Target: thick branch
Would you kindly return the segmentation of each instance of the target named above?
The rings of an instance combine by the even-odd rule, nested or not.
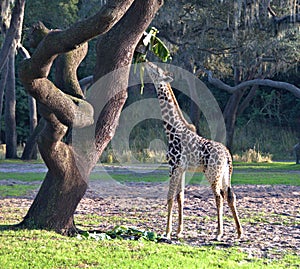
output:
[[[144,32],[149,25],[157,11],[164,2],[160,0],[136,0],[126,14],[112,30],[99,39],[97,46],[97,59],[94,77],[94,81],[104,83],[102,89],[98,98],[94,98],[97,102],[97,107],[101,108],[99,117],[95,111],[95,115],[98,118],[95,131],[97,154],[96,161],[111,139],[114,135],[122,108],[127,98],[128,78],[133,55],[136,47]],[[111,74],[104,80],[106,74]]]
[[[107,32],[124,14],[131,5],[133,0],[117,0],[107,4],[94,16],[78,23],[66,30],[62,31],[58,30],[50,31],[41,41],[31,58],[24,61],[20,68],[20,79],[29,93],[33,96],[51,112],[53,112],[56,116],[64,125],[76,127],[82,127],[92,123],[93,116],[92,111],[92,107],[86,102],[82,100],[72,98],[61,91],[50,82],[47,78],[54,59],[60,54],[68,52],[77,48],[90,39],[100,34]]]
[[[69,28],[63,31],[57,30],[50,31],[48,35],[43,40],[39,45],[34,53],[30,62],[30,70],[26,75],[26,81],[34,79],[34,78],[47,77],[53,61],[58,54],[67,52],[77,48],[92,38],[104,33],[111,29],[114,25],[125,13],[134,0],[116,0],[109,4],[104,5],[98,13],[92,17],[86,19],[75,24]]]
[[[268,79],[255,79],[247,81],[245,81],[235,86],[231,86],[223,82],[219,79],[213,78],[212,76],[212,72],[210,71],[204,71],[207,73],[208,77],[208,82],[218,88],[226,91],[230,93],[233,93],[239,90],[246,89],[244,88],[255,86],[265,86],[280,89],[286,90],[290,92],[298,98],[300,98],[300,88],[299,88],[292,84],[286,82],[276,81]]]
[[[79,65],[86,55],[88,50],[88,45],[89,44],[85,43],[77,49],[71,51],[67,53],[59,55],[55,62],[55,83],[63,92],[82,99],[84,96],[83,92],[78,81],[77,74],[77,69]]]
[[[267,9],[269,13],[272,17],[274,23],[276,27],[277,28],[282,24],[284,23],[285,24],[296,23],[300,23],[300,14],[298,13],[294,14],[290,14],[279,17],[278,17],[276,13],[272,8],[269,0],[268,3]],[[278,29],[276,29],[277,32]]]
[[[65,94],[56,87],[52,82],[44,78],[36,79],[32,82],[31,86],[28,90],[31,96],[38,100],[40,104],[43,104],[49,111],[54,113],[60,122],[67,126],[80,127],[88,126],[93,124],[93,109],[91,105],[87,102],[81,99]]]

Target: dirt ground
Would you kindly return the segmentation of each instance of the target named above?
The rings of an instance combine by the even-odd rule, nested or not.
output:
[[[213,245],[219,248],[236,247],[247,253],[250,258],[254,257],[279,258],[288,252],[300,255],[300,186],[291,186],[279,185],[273,186],[251,185],[235,185],[234,190],[237,196],[237,205],[244,231],[243,239],[238,240],[231,213],[226,203],[224,207],[224,237],[219,243],[214,240],[217,224],[215,203],[210,189],[207,185],[187,185],[185,190],[184,223],[184,239],[176,240],[175,234],[177,222],[177,211],[175,206],[173,227],[174,233],[172,244],[186,244],[194,246],[209,246]],[[99,223],[80,227],[89,230],[108,230],[117,225],[123,225],[134,226],[144,230],[151,230],[163,235],[166,224],[166,201],[167,183],[134,183],[120,184],[113,180],[94,180],[90,182],[88,191],[78,206],[75,217],[80,222],[80,216],[90,214],[101,216]],[[28,209],[35,195],[36,191],[24,197],[12,198],[0,198],[0,208],[21,208]],[[8,179],[0,184],[17,184],[17,182],[12,182]]]

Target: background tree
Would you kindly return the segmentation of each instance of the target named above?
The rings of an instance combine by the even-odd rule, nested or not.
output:
[[[24,12],[25,0],[17,0],[12,11],[9,25],[5,24],[9,17],[2,17],[2,23],[1,32],[5,34],[5,39],[2,46],[0,53],[1,60],[0,61],[0,72],[5,64],[7,70],[4,71],[3,79],[5,82],[6,91],[5,106],[5,130],[6,154],[6,158],[17,158],[17,142],[16,125],[15,108],[16,104],[15,89],[15,57],[17,46],[21,39],[22,28]],[[10,1],[4,1],[1,6],[3,9],[1,10],[3,14],[9,14],[10,6]],[[3,90],[1,90],[2,94],[3,97]]]
[[[233,1],[212,1],[208,3],[201,1],[175,2],[166,1],[164,12],[159,14],[156,22],[165,40],[167,40],[174,51],[173,62],[198,74],[208,74],[208,70],[217,78],[229,86],[239,85],[243,82],[256,79],[256,82],[234,91],[229,91],[231,95],[225,95],[215,91],[217,98],[222,106],[227,130],[227,145],[232,148],[232,144],[237,117],[247,108],[260,89],[257,79],[274,78],[284,73],[286,82],[290,81],[286,74],[299,66],[299,44],[298,17],[299,5],[298,1],[288,1],[280,0],[272,1],[270,7],[270,1],[246,1],[237,0]],[[218,89],[221,84],[211,78],[209,87]],[[202,75],[203,80],[207,78]],[[219,89],[224,90],[224,86]]]
[[[73,218],[74,211],[86,190],[89,173],[95,164],[112,137],[115,130],[122,107],[127,97],[127,89],[130,66],[135,47],[157,11],[162,4],[162,1],[156,0],[147,1],[143,0],[128,1],[116,0],[104,5],[96,15],[75,24],[65,30],[55,30],[51,31],[41,24],[35,27],[32,37],[39,45],[30,58],[22,63],[20,74],[21,79],[28,93],[35,97],[39,104],[44,126],[38,140],[39,149],[43,159],[48,167],[48,171],[39,192],[23,221],[20,225],[24,227],[33,227],[52,229],[64,234],[73,234],[76,230]],[[94,76],[96,80],[109,72],[123,67],[122,72],[116,72],[115,79],[110,81],[105,88],[101,88],[101,96],[107,101],[100,115],[93,116],[93,109],[90,103],[78,97],[78,88],[74,88],[66,94],[64,90],[59,89],[48,78],[54,59],[61,53],[73,53],[73,59],[71,68],[76,69],[85,54],[86,47],[85,42],[102,33],[97,45],[97,62]],[[76,154],[71,144],[67,144],[61,140],[66,134],[68,128],[80,128],[89,127],[93,121],[97,121],[95,137],[96,141],[87,157]],[[34,38],[43,35],[42,39]]]

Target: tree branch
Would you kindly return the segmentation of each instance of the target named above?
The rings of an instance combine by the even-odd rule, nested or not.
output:
[[[286,23],[284,24],[293,23],[300,23],[300,15],[299,13],[286,15],[279,17],[278,17],[276,13],[272,8],[269,0],[267,5],[267,9],[270,14],[271,15],[274,22],[276,29],[276,33],[278,30],[278,28],[281,24]]]
[[[230,93],[233,93],[239,90],[246,89],[244,88],[255,86],[263,86],[270,87],[278,89],[286,90],[290,92],[295,96],[300,99],[300,88],[299,88],[292,84],[286,82],[276,81],[268,79],[254,79],[246,81],[243,82],[235,86],[231,86],[216,78],[213,78],[212,73],[211,71],[206,70],[202,69],[208,76],[208,82],[218,88],[226,91]]]
[[[115,0],[103,6],[96,15],[78,23],[63,31],[59,30],[49,31],[39,44],[36,49],[31,58],[24,61],[20,67],[20,78],[27,91],[51,112],[53,112],[59,121],[66,126],[81,127],[92,124],[93,118],[93,110],[91,105],[84,101],[65,94],[50,81],[47,78],[54,60],[59,54],[68,52],[81,46],[90,39],[106,32],[120,19],[131,5],[134,0]]]
[[[17,45],[17,49],[20,54],[21,54],[24,59],[30,59],[31,57],[31,56],[28,50],[20,43]]]

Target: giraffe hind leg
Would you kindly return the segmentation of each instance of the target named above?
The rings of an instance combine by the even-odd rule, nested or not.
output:
[[[237,230],[238,236],[238,238],[241,238],[243,234],[243,230],[241,225],[240,222],[237,211],[236,206],[236,197],[231,187],[228,187],[227,192],[227,201],[233,215]]]
[[[223,236],[223,202],[224,200],[221,192],[216,190],[214,192],[216,204],[217,210],[218,228],[216,239],[218,241],[220,241],[222,236]]]

